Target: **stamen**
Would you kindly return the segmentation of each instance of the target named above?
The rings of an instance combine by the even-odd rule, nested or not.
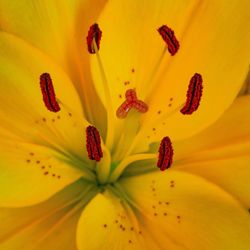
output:
[[[104,68],[99,52],[100,43],[102,32],[99,27],[98,24],[93,24],[90,28],[87,39],[89,53],[95,53],[101,76],[103,84],[104,89],[104,93],[107,107],[109,107],[107,110],[107,133],[105,141],[105,145],[110,149],[112,149],[113,142],[114,138],[114,129],[113,131],[114,123],[114,114],[111,100],[110,87],[108,83]]]
[[[56,99],[55,93],[51,77],[50,76],[48,73],[43,73],[40,77],[40,85],[43,97],[43,100],[45,105],[49,111],[56,112],[60,111],[60,107]]]
[[[87,41],[88,49],[89,53],[94,54],[98,51],[95,50],[94,41],[96,44],[97,49],[99,50],[100,46],[100,41],[102,36],[102,32],[99,27],[97,23],[94,23],[89,29],[87,39],[86,37]]]
[[[165,24],[158,29],[158,31],[166,43],[168,47],[168,50],[169,52],[172,56],[176,54],[179,48],[179,43],[176,37],[175,36],[174,31],[167,26]]]
[[[88,126],[86,129],[86,146],[88,153],[88,155],[89,159],[99,161],[103,156],[103,152],[102,152],[100,135],[97,129],[93,126]]]
[[[181,113],[185,115],[189,115],[191,114],[198,109],[200,102],[200,98],[201,100],[203,86],[202,85],[203,80],[201,75],[197,73],[196,72],[192,78],[191,78],[187,93],[187,98],[185,106],[180,110]]]
[[[164,137],[162,140],[158,151],[159,153],[157,165],[160,169],[162,171],[166,170],[167,169],[171,166],[173,159],[173,150],[171,141],[169,137]]]
[[[128,89],[125,94],[126,100],[121,104],[117,110],[116,114],[118,118],[126,118],[128,114],[128,113],[131,109],[132,108],[136,109],[138,112],[143,113],[147,112],[148,110],[148,105],[144,102],[140,100],[137,99],[137,97],[136,93],[134,89]]]

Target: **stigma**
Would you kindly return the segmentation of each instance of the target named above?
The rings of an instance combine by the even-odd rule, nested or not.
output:
[[[148,111],[148,105],[144,102],[143,101],[138,99],[136,93],[135,89],[130,89],[126,91],[125,96],[126,100],[119,106],[116,112],[117,117],[120,118],[126,118],[128,114],[129,111],[133,108],[139,112],[142,113],[144,113]]]

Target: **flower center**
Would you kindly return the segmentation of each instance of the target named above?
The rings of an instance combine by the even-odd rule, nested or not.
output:
[[[147,160],[154,161],[153,165],[156,165],[162,171],[166,170],[172,165],[173,159],[173,149],[171,139],[167,136],[163,137],[159,146],[158,153],[152,153],[148,152],[133,154],[133,148],[141,137],[143,129],[139,127],[134,130],[135,124],[131,117],[138,118],[140,114],[147,112],[149,108],[145,102],[137,98],[137,94],[135,89],[128,89],[125,94],[125,100],[117,109],[115,113],[112,106],[111,96],[106,75],[104,69],[99,52],[102,32],[96,23],[89,28],[87,39],[87,47],[90,54],[95,54],[99,67],[105,93],[107,107],[107,131],[104,143],[96,127],[90,125],[82,130],[86,129],[86,149],[89,160],[96,162],[87,168],[92,175],[95,174],[97,183],[101,184],[112,183],[117,181],[124,171],[131,163],[142,160]],[[174,112],[180,112],[185,115],[189,115],[198,109],[202,93],[202,76],[196,72],[191,79],[188,88],[186,102],[176,109]],[[51,77],[48,73],[43,73],[40,77],[40,85],[44,103],[47,109],[52,112],[58,112],[61,110],[59,103],[64,107],[63,103],[57,99],[55,93]],[[163,25],[157,30],[167,45],[156,64],[150,77],[150,81],[154,78],[159,67],[163,59],[166,49],[173,56],[178,52],[180,45],[172,29],[165,25]],[[113,132],[117,118],[123,119],[123,128],[128,131],[124,131],[125,137],[129,137],[132,141],[129,142],[128,148],[122,143],[117,143],[120,147],[124,147],[121,151],[117,150],[112,150],[115,146]],[[166,120],[166,116],[162,115],[160,119]],[[117,152],[120,152],[121,156],[117,158]],[[155,120],[151,122],[160,122]],[[132,110],[136,110],[133,114]],[[127,136],[127,132],[131,134]]]

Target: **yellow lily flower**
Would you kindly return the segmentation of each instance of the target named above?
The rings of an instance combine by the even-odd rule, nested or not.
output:
[[[249,212],[250,204],[249,167],[250,131],[249,126],[250,96],[240,97],[234,102],[248,71],[250,51],[250,5],[248,0],[216,1],[152,0],[100,1],[80,0],[66,1],[30,0],[18,1],[0,0],[0,75],[1,79],[0,90],[1,137],[0,150],[0,249],[6,250],[29,249],[87,249],[206,249],[210,250],[233,249],[248,250],[250,246],[250,225]],[[185,105],[188,86],[189,94]]]

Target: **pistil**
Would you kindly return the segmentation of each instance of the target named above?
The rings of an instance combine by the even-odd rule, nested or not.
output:
[[[110,179],[109,177],[109,182],[113,183],[113,182],[117,181],[117,180],[122,174],[126,167],[130,164],[137,161],[144,160],[156,159],[157,157],[157,155],[153,153],[152,154],[148,153],[144,153],[146,154],[137,154],[131,155],[127,157],[122,160],[111,174]]]
[[[139,112],[142,113],[144,113],[148,111],[148,105],[144,102],[143,101],[138,99],[136,93],[137,92],[133,89],[128,89],[130,90],[127,90],[125,95],[126,99],[119,107],[116,112],[116,114],[118,118],[126,118],[127,116],[129,111],[133,108]]]

